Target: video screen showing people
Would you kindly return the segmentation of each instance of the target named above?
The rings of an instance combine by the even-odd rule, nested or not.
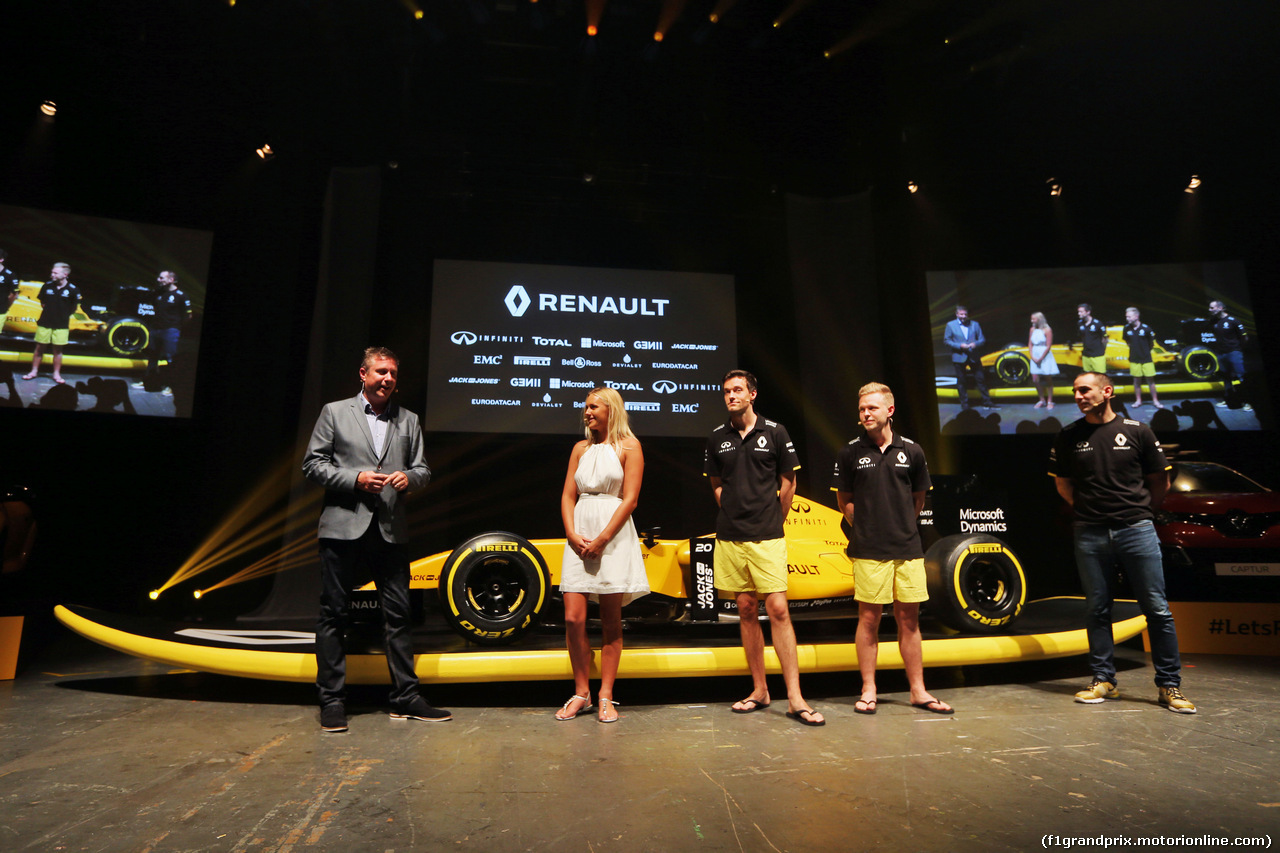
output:
[[[104,412],[163,417],[190,417],[213,233],[209,232],[4,205],[0,207],[0,406]]]
[[[428,395],[425,425],[428,430],[552,434],[581,430],[581,404],[593,387],[610,387],[620,392],[637,434],[653,436],[704,436],[707,412],[723,413],[721,378],[737,365],[734,277],[724,274],[595,268],[450,260],[437,260],[434,267]]]
[[[1070,387],[1081,371],[1105,372],[1112,380],[1116,410],[1161,432],[1184,430],[1261,430],[1265,387],[1244,266],[1241,262],[1009,270],[933,271],[927,273],[939,417],[943,435],[1054,432],[1080,416]]]

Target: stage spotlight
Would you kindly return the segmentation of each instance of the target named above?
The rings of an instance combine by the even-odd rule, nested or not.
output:
[[[261,147],[256,149],[257,154],[263,161],[268,161],[274,158],[275,154],[270,145],[265,144]]]
[[[1061,183],[1056,178],[1052,177],[1045,182],[1049,185],[1049,190],[1051,197],[1058,197],[1062,195],[1063,187]]]
[[[598,29],[596,25],[592,24],[588,26],[586,31],[588,36],[595,37],[598,33]]]
[[[718,23],[719,19],[719,15],[714,13],[709,15],[709,21],[714,24],[714,23]]]
[[[40,107],[40,112],[49,117],[53,117],[56,115],[57,109],[56,103],[50,100],[44,100]]]
[[[907,181],[907,188],[910,194],[914,194],[918,192],[919,186],[913,181]]]
[[[149,592],[149,598],[152,600],[157,600],[160,594],[160,590],[156,589]]]
[[[203,594],[202,590],[197,589],[193,591],[193,597],[197,600],[201,598]]]
[[[664,37],[663,33],[659,31],[654,33],[653,40],[656,42],[662,42]]]
[[[1197,189],[1201,186],[1202,182],[1198,175],[1192,175],[1188,186],[1184,190],[1184,192],[1194,194]]]

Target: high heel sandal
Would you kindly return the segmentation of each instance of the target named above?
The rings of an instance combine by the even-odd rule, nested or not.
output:
[[[589,692],[587,696],[583,696],[575,694],[568,700],[564,704],[560,710],[556,712],[555,717],[556,721],[568,721],[592,711],[594,706],[591,705]],[[569,706],[576,700],[580,700],[584,703],[577,711],[571,714],[568,713]]]
[[[598,721],[601,723],[613,723],[618,721],[619,715],[612,709],[620,704],[611,698],[603,697],[599,697],[599,706]],[[612,717],[606,717],[606,712],[613,711]]]

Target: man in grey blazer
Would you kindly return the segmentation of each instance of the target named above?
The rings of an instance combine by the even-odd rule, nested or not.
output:
[[[398,359],[389,348],[366,348],[359,374],[363,388],[355,397],[325,405],[315,426],[302,464],[305,477],[326,489],[319,527],[322,582],[321,607],[316,631],[317,679],[323,731],[346,732],[344,631],[347,624],[351,589],[357,583],[359,566],[366,564],[376,585],[383,613],[386,654],[392,682],[390,715],[393,720],[447,721],[452,717],[449,711],[433,708],[420,696],[411,645],[409,588],[408,529],[404,497],[409,490],[420,488],[431,479],[424,456],[422,431],[416,415],[391,402],[398,376]]]
[[[975,320],[969,320],[966,306],[956,305],[955,319],[947,323],[944,330],[944,343],[951,352],[951,358],[957,381],[957,389],[961,409],[968,409],[970,405],[967,387],[967,373],[972,373],[981,398],[981,405],[985,408],[995,408],[985,383],[984,370],[977,352],[984,344],[985,340],[980,324]]]

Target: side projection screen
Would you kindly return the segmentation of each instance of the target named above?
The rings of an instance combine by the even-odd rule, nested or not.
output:
[[[102,412],[163,417],[189,417],[191,412],[213,234],[205,231],[0,205],[0,314],[0,406]],[[32,365],[38,347],[41,363]]]
[[[434,271],[426,429],[438,431],[561,434],[581,431],[580,407],[590,389],[604,385],[619,390],[637,435],[701,437],[722,413],[721,378],[737,365],[734,277],[721,274],[628,270],[448,260],[436,260]]]
[[[1072,382],[1086,366],[1107,372],[1115,389],[1114,408],[1125,416],[1146,422],[1162,434],[1182,430],[1257,430],[1263,428],[1266,388],[1257,346],[1257,330],[1242,262],[1216,262],[1102,267],[928,272],[927,284],[930,303],[937,400],[942,434],[1053,432],[1081,416],[1072,396]],[[958,305],[967,310],[964,322],[957,318]]]

